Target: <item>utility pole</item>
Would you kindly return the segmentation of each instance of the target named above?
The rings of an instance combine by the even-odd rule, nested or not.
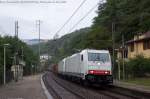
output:
[[[18,25],[18,21],[15,21],[15,37],[18,38],[18,30],[19,26]]]
[[[6,83],[6,46],[4,44],[4,86]]]
[[[116,23],[112,22],[112,42],[113,54],[113,59],[112,72],[114,72],[115,60],[115,39],[114,35],[115,29],[115,24]]]
[[[42,21],[38,20],[36,21],[36,25],[38,25],[38,29],[39,37],[39,67],[41,68],[40,65],[40,42],[41,38],[40,40],[41,33],[40,35],[41,29],[41,22]],[[41,69],[40,69],[40,70],[41,70]]]
[[[122,60],[123,64],[122,62],[123,66],[123,80],[125,80],[125,66],[124,59],[125,51],[124,53],[125,48],[124,43],[124,34],[122,34],[122,52],[123,50],[122,55]]]
[[[121,74],[120,76],[121,73],[120,68],[120,58],[118,58],[118,80],[122,79],[121,78]]]
[[[16,43],[17,47],[15,55],[15,80],[17,83],[18,79],[18,64],[19,66],[18,61],[19,63],[18,56],[18,30],[19,26],[18,25],[18,21],[15,21],[15,36],[17,40],[17,45]]]
[[[21,54],[22,58],[22,62],[23,60],[23,55],[24,57],[23,53],[24,55],[23,47],[24,46],[21,47],[22,51],[22,56]]]
[[[24,62],[23,59],[24,61],[23,57],[24,57],[23,53],[24,54],[23,46],[21,47],[22,53],[21,51],[22,55],[21,53],[22,58],[22,62]],[[23,81],[23,66],[22,64],[21,69],[22,70],[21,77]]]
[[[6,82],[6,47],[10,45],[9,44],[5,44],[3,45],[4,47],[4,82],[3,82],[5,86]]]

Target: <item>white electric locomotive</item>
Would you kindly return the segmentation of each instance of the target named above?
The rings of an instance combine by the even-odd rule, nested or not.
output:
[[[78,53],[64,59],[60,62],[59,61],[58,68],[58,72],[59,74],[67,77],[73,79],[77,80],[84,81],[91,83],[99,83],[99,84],[103,83],[108,84],[113,83],[112,71],[112,67],[110,54],[108,50],[96,50],[86,49]]]

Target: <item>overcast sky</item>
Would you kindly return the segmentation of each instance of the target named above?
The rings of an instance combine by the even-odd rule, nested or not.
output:
[[[19,24],[19,38],[24,39],[29,39],[38,38],[38,35],[36,27],[36,20],[40,20],[39,19],[42,21],[41,26],[41,38],[44,39],[51,39],[58,30],[65,22],[71,15],[74,11],[81,3],[84,0],[56,0],[59,1],[66,1],[62,3],[49,3],[45,4],[37,3],[5,3],[7,2],[0,3],[0,34],[5,35],[3,34],[14,35],[14,21],[17,20],[18,20]],[[61,36],[67,33],[68,33],[69,29],[78,21],[95,5],[100,1],[98,0],[87,0],[83,6],[82,6],[78,12],[72,19],[63,29],[59,34],[59,36]],[[88,27],[92,24],[93,18],[97,15],[96,12],[97,8],[95,8],[92,13],[91,13],[73,30],[79,29],[84,27]],[[34,0],[21,0],[24,1],[36,1]],[[46,1],[57,1],[55,0],[43,0]],[[0,0],[1,1],[8,1],[6,0]],[[9,0],[11,1],[13,0]],[[18,0],[14,0],[16,1]]]

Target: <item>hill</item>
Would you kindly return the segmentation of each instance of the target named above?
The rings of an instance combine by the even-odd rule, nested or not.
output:
[[[22,41],[29,45],[34,45],[39,43],[39,39],[23,39]],[[40,41],[41,43],[49,41],[46,39],[41,39]]]

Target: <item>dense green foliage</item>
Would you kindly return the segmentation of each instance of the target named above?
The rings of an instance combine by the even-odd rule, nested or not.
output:
[[[150,27],[150,18],[149,20],[150,14],[150,6],[149,8],[150,1],[148,0],[107,0],[107,2],[106,3],[99,6],[98,11],[98,17],[95,18],[94,22],[93,27],[101,27],[105,28],[108,32],[109,33],[111,33],[112,27],[112,23],[116,24],[115,25],[115,35],[119,37],[116,37],[116,40],[120,40],[119,35],[121,35],[123,33],[125,34],[125,38],[127,39],[131,39],[129,38],[133,36],[131,35],[137,33],[142,32],[149,31]],[[107,33],[106,31],[105,33]]]
[[[4,62],[3,64],[4,59],[3,61],[4,57],[3,59],[4,55],[4,49],[3,45],[5,44],[9,44],[11,46],[7,46],[6,49],[6,71],[10,71],[11,70],[11,66],[14,64],[14,60],[13,58],[17,50],[18,50],[18,55],[20,58],[21,60],[22,53],[22,49],[23,47],[23,51],[24,55],[23,58],[26,64],[26,66],[24,68],[24,75],[27,75],[31,73],[31,64],[37,65],[38,57],[33,52],[25,43],[20,40],[19,40],[16,38],[8,36],[4,36],[6,37],[0,37],[0,81],[2,81],[3,73],[3,66]]]
[[[132,59],[130,59],[130,61],[126,63],[126,69],[127,73],[125,73],[129,75],[128,76],[130,75],[132,77],[141,77],[150,75],[150,59],[145,58],[142,56],[137,56],[136,58]]]

